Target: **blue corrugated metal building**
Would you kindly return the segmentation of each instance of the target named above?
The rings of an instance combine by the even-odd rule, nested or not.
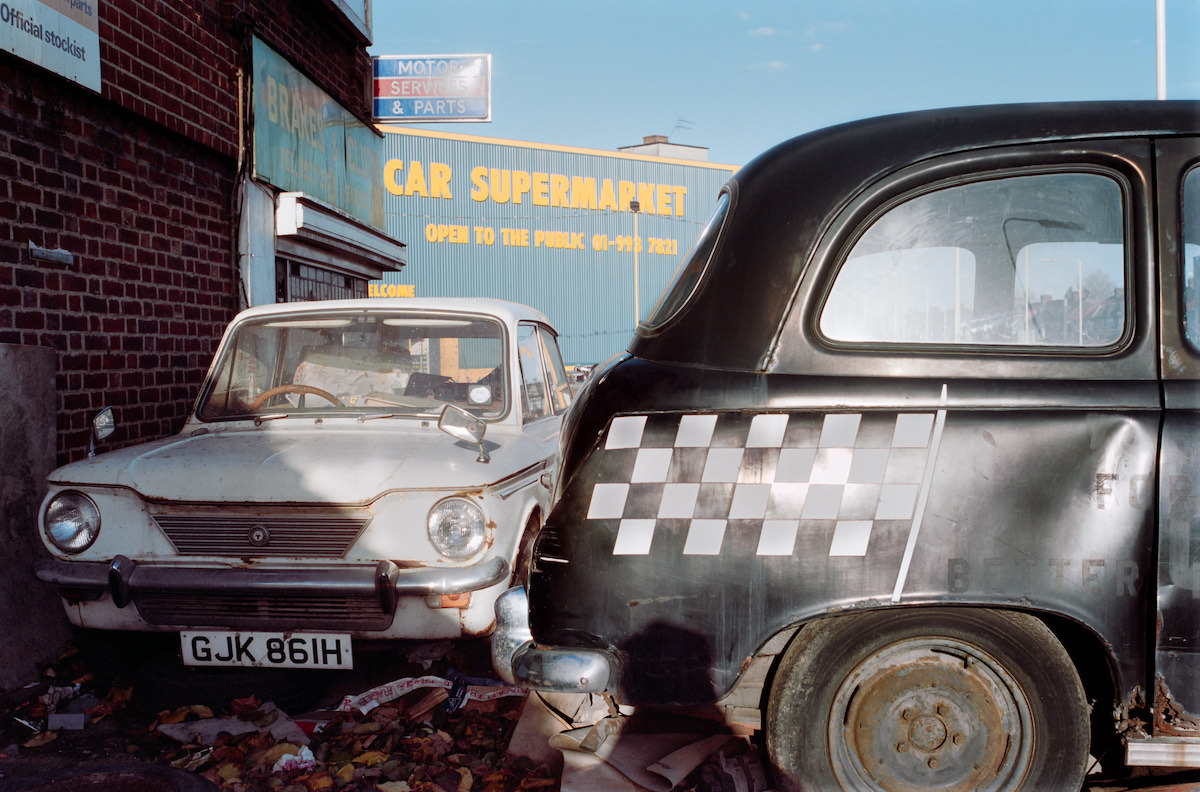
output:
[[[407,245],[407,266],[370,286],[372,296],[491,296],[529,304],[545,313],[558,329],[566,364],[597,363],[624,349],[633,332],[635,316],[647,317],[713,207],[720,188],[735,170],[735,166],[622,152],[612,152],[383,126],[386,231]]]

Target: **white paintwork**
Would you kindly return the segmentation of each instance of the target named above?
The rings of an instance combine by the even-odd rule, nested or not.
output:
[[[45,543],[51,554],[63,560],[106,564],[120,554],[139,564],[176,565],[181,568],[312,569],[343,565],[372,568],[381,559],[419,566],[464,567],[501,556],[513,567],[520,537],[533,511],[548,511],[549,490],[538,479],[554,464],[561,414],[524,424],[520,398],[512,397],[504,413],[488,421],[485,438],[491,461],[477,462],[478,449],[442,433],[430,417],[372,417],[296,412],[263,420],[202,421],[194,413],[175,437],[111,451],[62,467],[51,474],[47,501],[64,488],[84,492],[96,502],[102,514],[101,534],[91,548],[72,557]],[[371,524],[340,559],[181,557],[151,517],[152,504],[190,503],[263,511],[283,505],[346,506],[370,513]],[[254,307],[238,315],[221,343],[226,345],[238,323],[262,318],[335,310],[464,312],[496,318],[507,327],[508,389],[515,394],[520,384],[515,329],[522,320],[550,326],[540,312],[494,299],[332,301]],[[494,599],[511,584],[508,579],[472,594],[469,607],[434,608],[422,596],[400,600],[391,627],[380,631],[353,631],[355,637],[438,638],[488,632],[494,620]],[[452,562],[439,556],[426,537],[427,511],[442,498],[457,494],[468,496],[484,510],[491,531],[483,549],[467,562]],[[71,622],[79,626],[131,630],[178,630],[199,625],[152,625],[143,621],[133,606],[117,608],[106,591],[97,601],[63,601]],[[280,624],[262,629],[302,629],[304,625]]]
[[[433,422],[409,418],[371,420],[361,424],[354,418],[324,419],[317,425],[312,418],[291,418],[264,422],[259,428],[248,420],[213,426],[209,432],[198,436],[184,435],[102,454],[83,463],[58,469],[50,479],[57,484],[109,484],[127,487],[146,498],[206,502],[332,502],[362,505],[391,490],[483,488],[546,457],[542,444],[506,427],[490,425],[485,439],[497,445],[489,465],[476,464],[474,452],[438,429]]]

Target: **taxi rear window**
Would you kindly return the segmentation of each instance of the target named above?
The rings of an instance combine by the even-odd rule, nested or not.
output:
[[[949,186],[907,198],[883,212],[861,234],[840,267],[820,313],[819,330],[827,340],[852,344],[1110,349],[1124,337],[1127,321],[1125,212],[1122,187],[1116,179],[1098,172],[1017,175]]]
[[[659,302],[643,325],[650,330],[658,329],[670,321],[682,308],[696,291],[711,258],[722,227],[729,211],[730,199],[728,192],[723,192],[719,197],[712,214],[685,257]]]

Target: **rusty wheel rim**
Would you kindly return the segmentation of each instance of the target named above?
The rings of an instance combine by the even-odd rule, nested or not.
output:
[[[1000,662],[977,647],[950,638],[916,638],[891,644],[860,663],[845,679],[834,696],[828,734],[833,770],[843,789],[877,792],[915,792],[935,788],[949,792],[999,792],[1018,788],[1027,773],[1032,755],[1033,735],[1030,708],[1021,687]]]

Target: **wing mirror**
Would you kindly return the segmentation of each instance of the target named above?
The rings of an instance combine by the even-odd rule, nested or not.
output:
[[[93,430],[89,440],[88,458],[95,456],[95,441],[102,441],[111,435],[115,430],[115,418],[111,407],[106,407],[96,414],[92,423]]]
[[[461,441],[477,445],[479,450],[477,462],[486,463],[490,461],[490,456],[484,444],[483,440],[486,430],[486,422],[460,407],[453,404],[446,404],[443,409],[438,421],[438,428],[447,434]]]

